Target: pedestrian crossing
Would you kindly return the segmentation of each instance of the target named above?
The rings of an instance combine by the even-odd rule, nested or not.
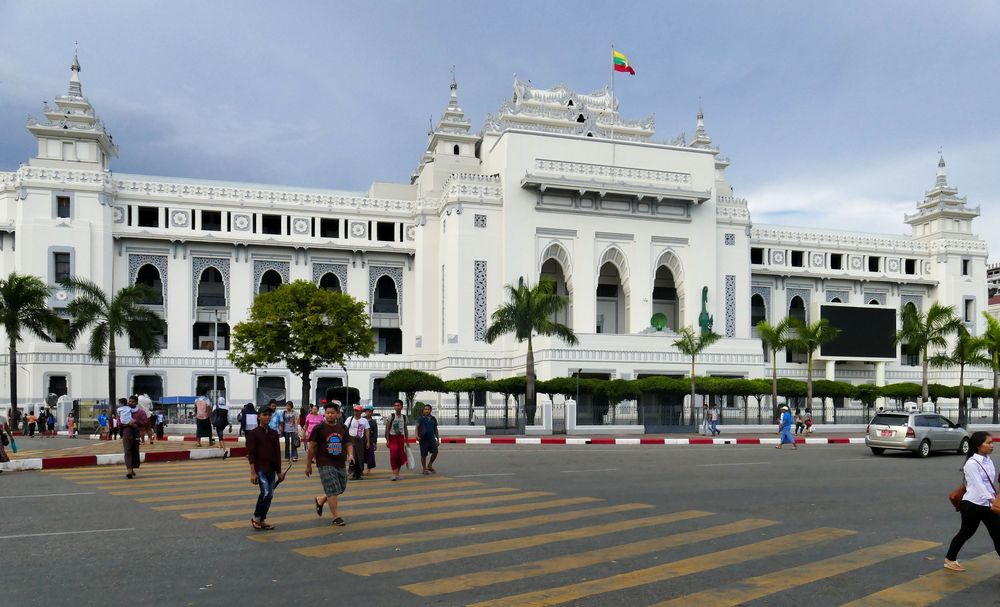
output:
[[[119,467],[60,470],[44,472],[192,523],[205,525],[270,550],[319,562],[333,562],[345,575],[391,584],[402,592],[400,604],[437,604],[481,607],[628,604],[667,607],[686,605],[736,606],[762,600],[768,604],[797,604],[783,593],[849,580],[852,573],[876,569],[901,558],[914,572],[859,588],[853,596],[842,589],[835,602],[816,602],[854,607],[922,607],[945,601],[976,587],[993,593],[987,582],[1000,575],[1000,561],[993,552],[963,560],[969,571],[959,574],[941,569],[942,544],[917,537],[874,538],[859,530],[833,527],[789,528],[779,517],[743,518],[700,510],[679,510],[607,495],[565,495],[552,486],[532,489],[492,485],[486,480],[411,475],[395,483],[381,470],[363,481],[351,481],[338,512],[349,524],[337,528],[316,517],[312,497],[321,491],[318,477],[305,478],[298,463],[277,489],[268,520],[277,530],[264,533],[250,531],[249,519],[258,490],[249,483],[247,462],[207,460],[144,465],[136,479],[126,481]]]

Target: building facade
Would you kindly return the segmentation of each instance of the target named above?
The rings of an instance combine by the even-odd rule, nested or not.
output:
[[[119,393],[144,392],[153,396],[206,394],[215,384],[235,402],[299,395],[299,381],[284,368],[263,368],[244,375],[225,360],[231,327],[245,319],[255,295],[299,278],[345,292],[368,304],[379,353],[314,375],[314,394],[346,382],[380,404],[396,396],[382,391],[379,380],[393,369],[411,367],[453,377],[502,377],[524,373],[525,349],[510,336],[488,345],[484,338],[490,315],[505,299],[505,285],[548,279],[572,302],[558,319],[574,328],[581,342],[575,347],[544,337],[534,341],[539,378],[576,374],[618,378],[686,374],[690,362],[673,347],[674,330],[708,317],[723,338],[700,359],[699,374],[760,378],[770,371],[753,327],[762,318],[775,323],[788,314],[814,320],[821,302],[927,309],[935,300],[955,307],[972,332],[981,332],[986,301],[986,243],[972,232],[975,209],[948,183],[942,158],[933,187],[904,219],[913,233],[903,236],[752,224],[748,201],[734,196],[725,172],[729,164],[707,133],[699,111],[694,138],[656,141],[654,119],[624,120],[607,90],[584,95],[565,88],[538,89],[516,80],[511,95],[475,134],[458,101],[456,84],[408,183],[374,183],[366,193],[114,173],[111,169],[119,148],[81,89],[79,63],[74,59],[68,91],[26,126],[38,144],[33,156],[17,170],[0,174],[0,271],[36,274],[54,287],[50,305],[63,310],[74,296],[57,285],[64,276],[85,276],[110,291],[134,283],[148,284],[158,295],[148,303],[168,321],[161,354],[147,367],[126,343],[118,343]],[[28,339],[18,348],[19,400],[34,403],[53,393],[100,400],[106,384],[105,367],[78,348]],[[895,362],[827,361],[816,375],[860,382],[914,381],[920,373],[906,351]],[[792,356],[780,358],[781,375],[804,379],[806,366]],[[954,384],[958,374],[944,369],[933,380]]]

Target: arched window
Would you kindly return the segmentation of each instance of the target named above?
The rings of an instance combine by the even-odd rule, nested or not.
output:
[[[871,305],[880,305],[880,303],[877,299],[873,299],[868,302],[870,306]]]
[[[656,270],[651,294],[652,304],[651,311],[653,315],[660,313],[664,314],[667,320],[665,329],[676,332],[679,328],[678,301],[677,285],[672,271],[666,265],[660,265]]]
[[[842,303],[841,299],[838,297],[834,297],[831,301],[830,303]]]
[[[756,327],[759,322],[766,320],[766,305],[763,297],[759,294],[754,294],[751,298],[750,306],[751,320],[751,326]]]
[[[554,258],[549,258],[543,263],[539,278],[539,282],[548,281],[554,285],[554,293],[561,296],[571,298],[568,287],[564,270],[561,264]],[[570,299],[566,306],[562,309],[550,316],[550,320],[567,326],[572,327],[572,314],[571,312],[572,300]]]
[[[198,285],[198,290],[197,305],[201,307],[227,307],[225,291],[225,286],[221,272],[217,269],[213,267],[208,267],[202,273]]]
[[[276,290],[282,283],[282,279],[279,273],[274,270],[268,270],[262,275],[260,284],[258,289],[258,293],[267,293]]]
[[[799,321],[803,323],[807,322],[804,300],[800,296],[795,296],[790,301],[788,313],[788,317]],[[786,362],[807,362],[806,354],[798,351],[794,351],[791,349],[786,349]]]
[[[614,263],[606,262],[600,268],[596,293],[596,332],[614,334],[627,332],[628,328],[626,302],[626,297],[623,292],[620,272]]]
[[[456,145],[453,146],[453,154],[456,155],[460,155],[460,146],[456,144]]]
[[[398,294],[396,285],[392,278],[388,276],[382,276],[377,281],[375,286],[374,299],[372,303],[372,309],[373,313],[382,313],[395,314],[399,312],[398,303]]]
[[[136,279],[136,284],[145,286],[153,293],[141,303],[148,305],[163,305],[163,296],[161,276],[158,269],[151,264],[146,264],[139,269]]]
[[[342,292],[340,281],[336,274],[331,272],[323,275],[318,286],[321,288],[329,291]]]

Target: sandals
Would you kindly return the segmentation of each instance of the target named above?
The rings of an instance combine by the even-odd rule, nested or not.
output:
[[[274,529],[273,526],[263,521],[259,522],[255,519],[252,518],[250,522],[252,527],[258,531],[269,531]]]
[[[432,474],[436,474],[436,470],[432,467],[428,467],[427,470]]]
[[[333,520],[331,524],[334,526],[337,526],[342,527],[346,525],[346,522],[340,517],[338,517]]]
[[[317,516],[318,516],[322,517],[324,505],[326,504],[319,502],[318,498],[314,498],[314,502],[316,509]]]
[[[944,564],[944,568],[954,571],[959,572],[965,572],[966,568],[957,561],[950,561],[945,558]]]

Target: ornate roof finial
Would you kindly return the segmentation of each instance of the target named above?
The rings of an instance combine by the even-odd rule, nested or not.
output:
[[[936,175],[936,180],[935,187],[947,186],[947,182],[945,168],[946,166],[941,148],[939,148],[939,158],[938,167]]]
[[[689,144],[690,147],[701,148],[710,148],[712,143],[711,137],[707,133],[704,124],[704,116],[701,104],[701,99],[699,96],[699,109],[697,115],[697,119],[695,136]]]
[[[75,43],[74,58],[71,67],[71,76],[69,85],[68,96],[82,98],[82,89],[79,76],[81,69],[78,59],[78,43]]]

